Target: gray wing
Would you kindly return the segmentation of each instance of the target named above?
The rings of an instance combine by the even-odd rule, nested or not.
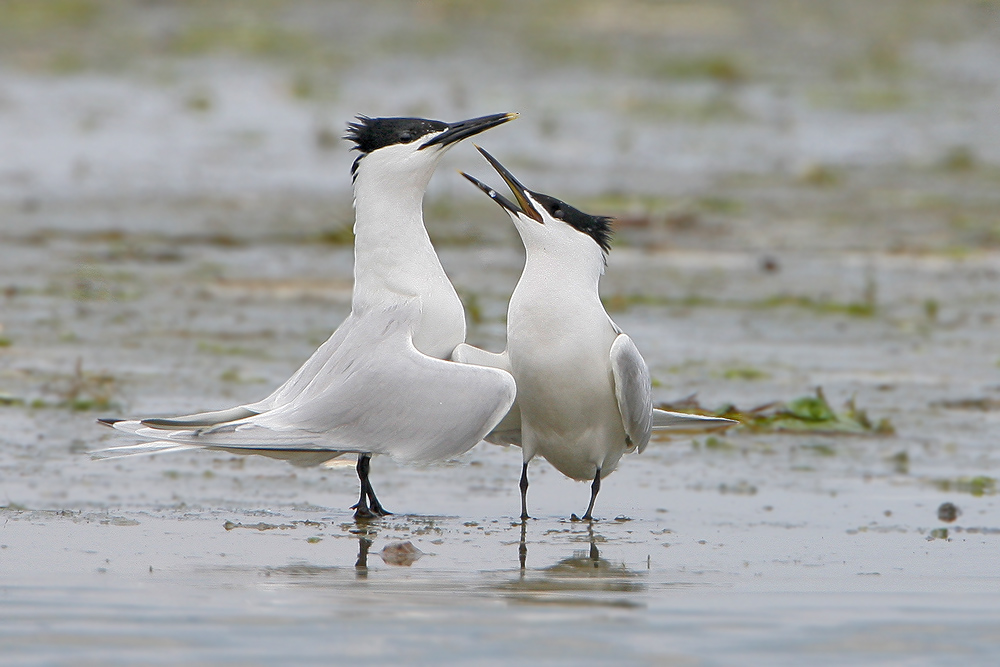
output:
[[[296,451],[317,464],[347,451],[386,454],[406,461],[433,461],[460,454],[478,443],[508,411],[515,397],[514,377],[502,370],[435,359],[419,352],[412,344],[412,329],[419,313],[419,303],[414,299],[381,312],[355,318],[352,326],[339,328],[340,343],[309,381],[304,381],[293,399],[265,412],[207,428],[181,429],[156,428],[155,423],[117,422],[113,427],[146,438],[224,450],[284,457]]]
[[[166,418],[150,418],[142,420],[145,425],[161,429],[182,429],[204,428],[251,417],[289,402],[303,391],[334,355],[356,325],[356,316],[352,313],[334,332],[303,364],[293,375],[267,397],[257,402],[227,409]],[[119,430],[123,430],[125,426],[116,426]]]
[[[610,357],[615,386],[615,394],[621,414],[625,432],[632,446],[638,447],[638,451],[642,452],[648,444],[652,427],[652,396],[650,375],[646,364],[632,340],[622,332],[612,343]]]
[[[182,416],[166,418],[148,418],[141,421],[144,425],[166,429],[184,429],[209,427],[222,423],[252,416],[259,413],[244,406],[238,406],[229,409],[191,414]]]
[[[507,352],[499,353],[494,353],[463,343],[456,347],[451,356],[452,360],[457,362],[502,369],[512,374],[512,369]],[[502,419],[484,439],[492,444],[521,446],[522,437],[521,432],[521,416],[516,398],[508,412]]]
[[[305,390],[332,359],[340,352],[340,348],[346,344],[363,324],[364,318],[357,315],[352,311],[348,316],[326,341],[314,352],[292,376],[266,398],[243,407],[255,413],[260,413],[291,402]]]

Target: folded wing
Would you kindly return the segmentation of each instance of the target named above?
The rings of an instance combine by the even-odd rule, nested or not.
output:
[[[651,382],[648,368],[631,338],[624,333],[620,333],[611,345],[610,358],[615,387],[615,393],[626,435],[631,446],[637,447],[640,454],[648,444],[652,427],[652,405]]]

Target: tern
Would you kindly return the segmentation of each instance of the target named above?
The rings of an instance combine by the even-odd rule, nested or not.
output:
[[[486,440],[496,443],[520,445],[524,462],[520,481],[522,521],[527,518],[528,462],[539,454],[566,476],[581,481],[592,481],[590,503],[581,519],[590,521],[602,478],[614,471],[625,452],[644,451],[654,428],[716,428],[736,423],[732,420],[653,409],[650,373],[634,342],[608,315],[597,292],[600,278],[604,272],[611,239],[611,218],[587,214],[551,196],[528,190],[488,152],[477,147],[511,189],[517,204],[463,171],[463,175],[502,207],[513,221],[525,247],[525,266],[508,304],[506,351],[497,355],[463,343],[453,352],[453,360],[500,368],[511,372],[517,384],[516,404]]]
[[[357,118],[344,137],[353,141],[359,154],[352,167],[355,212],[355,258],[352,308],[348,317],[289,379],[263,400],[223,410],[169,418],[101,419],[102,424],[153,441],[95,451],[98,458],[202,448],[283,459],[300,466],[320,465],[348,453],[356,453],[361,492],[354,517],[364,519],[390,514],[377,499],[368,477],[372,454],[386,454],[403,461],[427,462],[459,455],[479,442],[510,409],[516,392],[514,380],[506,370],[451,362],[452,351],[466,339],[464,308],[433,247],[423,223],[422,205],[425,189],[444,152],[462,140],[518,117],[508,112],[452,123],[416,118]]]

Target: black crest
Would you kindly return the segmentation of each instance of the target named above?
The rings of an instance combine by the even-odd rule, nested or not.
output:
[[[588,235],[599,245],[604,253],[609,253],[613,231],[612,226],[613,218],[604,216],[594,216],[581,211],[556,198],[543,194],[532,192],[532,196],[543,206],[552,217],[561,220],[579,231]]]
[[[367,154],[390,145],[407,144],[434,132],[438,132],[448,129],[448,124],[440,121],[406,117],[372,118],[362,115],[358,115],[355,122],[349,123],[347,131],[343,138],[354,142],[353,150],[358,150],[361,154],[352,165],[351,174],[355,175],[361,159]]]
[[[355,143],[354,149],[366,154],[387,146],[398,144],[408,144],[431,133],[445,130],[449,127],[447,123],[432,120],[416,118],[375,118],[359,115],[356,122],[349,123],[347,132],[343,138],[350,140]]]

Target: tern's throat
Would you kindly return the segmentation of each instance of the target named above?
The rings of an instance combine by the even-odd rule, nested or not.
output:
[[[406,169],[366,171],[364,163],[358,171],[355,183],[355,283],[352,302],[352,311],[358,315],[369,309],[385,308],[403,298],[419,298],[420,316],[413,329],[413,344],[422,353],[439,358],[448,358],[454,348],[465,339],[465,322],[463,306],[440,262],[423,224],[422,205],[424,191],[434,166],[433,161],[422,169]]]
[[[378,171],[366,171],[363,164],[355,181],[355,305],[359,298],[378,298],[381,291],[387,289],[406,295],[422,295],[427,288],[427,282],[444,277],[444,273],[424,226],[422,214],[422,202],[428,178],[421,178],[422,174],[399,174],[387,175]]]
[[[578,293],[582,292],[597,294],[600,279],[604,272],[604,258],[596,244],[590,244],[582,249],[570,249],[555,243],[533,243],[529,247],[526,243],[525,265],[522,274],[522,280],[541,283],[549,283],[550,290]]]

